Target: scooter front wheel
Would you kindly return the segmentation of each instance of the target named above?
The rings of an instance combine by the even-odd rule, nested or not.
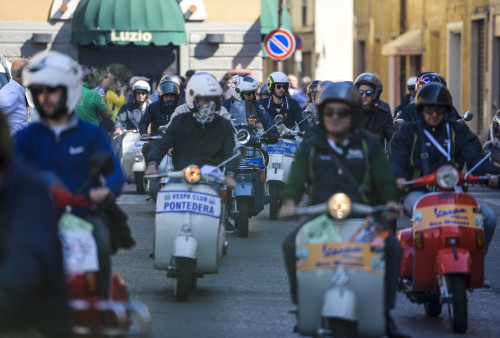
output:
[[[241,197],[237,199],[238,215],[235,221],[235,223],[238,229],[239,237],[248,237],[249,222],[251,203],[251,199],[247,197]]]
[[[177,269],[176,276],[177,277],[176,284],[174,290],[175,297],[177,301],[183,302],[187,301],[189,291],[193,289],[193,285],[195,285],[193,281],[196,278],[193,274],[195,267],[195,260],[188,258],[181,257],[183,258],[176,258],[176,265]]]
[[[280,196],[280,187],[279,183],[275,182],[271,182],[269,185],[270,202],[270,206],[269,211],[270,219],[274,220],[278,220],[278,215],[279,209],[281,205]]]
[[[136,187],[136,192],[139,194],[145,194],[146,190],[146,187],[147,183],[144,177],[144,172],[134,172],[134,176]]]
[[[462,333],[466,331],[468,327],[468,319],[466,287],[466,280],[464,275],[456,274],[451,274],[447,276],[448,287],[449,291],[452,295],[452,302],[448,304],[448,308],[451,322],[453,327],[454,332]]]

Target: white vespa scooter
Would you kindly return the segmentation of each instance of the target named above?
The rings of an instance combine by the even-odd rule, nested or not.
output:
[[[266,178],[267,190],[269,198],[270,207],[269,212],[270,218],[274,220],[278,219],[278,211],[282,204],[281,197],[282,190],[289,176],[292,162],[293,162],[300,143],[295,138],[300,134],[296,131],[288,128],[283,124],[283,115],[279,114],[275,117],[274,121],[280,135],[279,141],[275,144],[264,144],[263,148],[269,155],[269,162],[267,166],[267,174]]]
[[[147,180],[145,180],[144,175],[146,168],[145,161],[142,152],[142,148],[146,141],[141,140],[139,132],[136,130],[127,130],[125,136],[116,136],[122,138],[122,154],[121,161],[122,167],[125,172],[127,183],[135,183],[136,187],[136,192],[143,195],[146,191],[147,185]]]
[[[227,242],[225,238],[225,190],[218,192],[215,186],[222,185],[224,181],[221,170],[217,167],[207,166],[199,167],[192,165],[181,171],[172,171],[165,174],[148,175],[147,178],[169,177],[169,182],[157,193],[156,208],[154,250],[154,269],[167,271],[167,277],[176,278],[174,293],[177,301],[186,301],[190,291],[196,287],[196,280],[206,274],[217,273],[222,256],[227,252]],[[223,162],[219,167],[235,158],[238,154]]]
[[[297,209],[296,215],[319,215],[302,226],[296,237],[296,247],[298,295],[298,306],[297,310],[298,332],[302,335],[323,337],[332,335],[336,337],[378,336],[384,336],[386,331],[384,274],[385,272],[384,241],[388,233],[371,215],[366,218],[345,218],[351,214],[365,215],[387,210],[386,206],[375,207],[351,202],[348,196],[342,193],[334,194],[326,203]]]

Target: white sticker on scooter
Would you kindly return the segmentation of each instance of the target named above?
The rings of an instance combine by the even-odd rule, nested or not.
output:
[[[203,193],[188,191],[160,191],[157,198],[156,213],[183,213],[187,212],[219,218],[221,214],[221,200],[220,196]]]
[[[97,247],[95,240],[91,231],[75,229],[69,230],[61,230],[59,231],[63,249],[63,258],[65,271],[75,273],[90,271],[99,271]]]

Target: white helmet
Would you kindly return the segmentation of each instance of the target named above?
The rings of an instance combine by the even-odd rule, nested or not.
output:
[[[134,92],[137,90],[144,90],[148,92],[149,94],[150,90],[150,86],[147,81],[141,80],[139,80],[135,82],[132,87],[132,91]]]
[[[415,77],[410,77],[407,81],[407,87],[409,91],[415,91],[415,86],[417,81],[417,77],[413,76]]]
[[[233,76],[230,89],[232,96],[237,100],[241,102],[242,98],[241,94],[245,92],[255,92],[258,88],[258,81],[253,77],[249,75],[239,76],[241,75]]]
[[[274,92],[274,84],[278,83],[289,84],[289,80],[287,76],[282,72],[273,72],[268,76],[267,83],[267,88],[269,93],[273,94]]]
[[[76,64],[72,58],[67,55],[50,51],[45,51],[36,54],[24,68],[22,73],[23,83],[25,87],[44,86],[55,88],[60,86],[66,88],[66,97],[65,108],[68,112],[72,112],[81,99],[83,71],[80,66]],[[37,100],[35,96],[35,105],[37,105]]]
[[[220,109],[222,101],[222,89],[216,78],[210,73],[203,72],[201,73],[197,73],[191,77],[186,87],[186,92],[185,96],[186,104],[193,113],[193,115],[200,123],[204,124],[213,121],[216,112]],[[199,98],[209,98],[212,104],[206,104],[202,106],[199,106],[198,101]]]

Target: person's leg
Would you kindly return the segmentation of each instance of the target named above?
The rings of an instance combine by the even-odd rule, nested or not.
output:
[[[476,200],[480,206],[482,213],[484,217],[484,224],[485,246],[485,255],[486,255],[492,238],[494,234],[497,222],[497,216],[495,212],[488,204],[480,200]]]
[[[389,236],[385,242],[384,250],[386,261],[385,282],[386,302],[386,306],[388,310],[393,309],[395,306],[396,297],[398,286],[399,274],[401,265],[402,255],[402,249],[400,244],[395,235],[391,231]]]
[[[98,252],[99,271],[98,276],[98,289],[100,298],[106,299],[109,298],[109,292],[111,268],[111,252],[110,235],[108,226],[105,222],[103,216],[99,214],[90,214],[83,217],[83,218],[94,226],[93,234],[96,241]]]

